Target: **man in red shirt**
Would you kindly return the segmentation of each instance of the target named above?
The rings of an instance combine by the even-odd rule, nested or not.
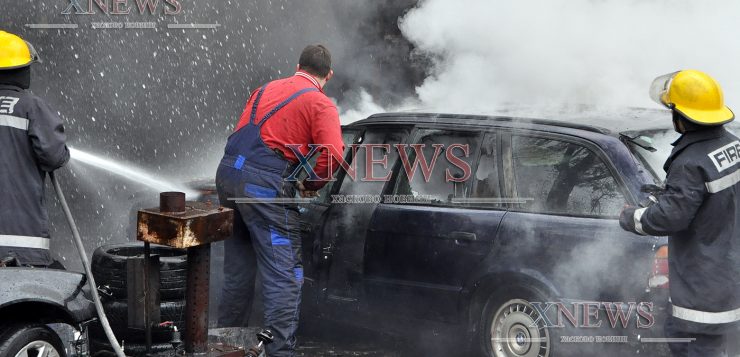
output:
[[[235,210],[234,233],[225,243],[224,289],[219,312],[219,323],[222,327],[245,326],[249,319],[253,299],[256,270],[260,271],[265,309],[265,325],[275,334],[275,341],[267,347],[269,357],[294,356],[303,273],[298,206],[284,199],[294,198],[298,192],[303,197],[311,197],[331,179],[332,171],[340,166],[335,158],[340,158],[344,149],[338,112],[334,104],[323,92],[323,86],[332,76],[330,52],[322,45],[313,45],[305,48],[300,56],[298,70],[294,76],[268,83],[252,93],[235,131],[228,139],[224,156],[217,171],[216,182],[220,200],[223,205]],[[302,159],[311,152],[311,143],[323,146],[313,170],[320,179],[298,182],[289,179],[299,166],[299,158],[289,145],[296,148]]]

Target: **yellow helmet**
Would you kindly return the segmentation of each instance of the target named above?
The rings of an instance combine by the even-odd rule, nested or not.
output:
[[[0,30],[0,70],[16,69],[28,66],[35,62],[39,61],[39,57],[32,45],[16,35],[6,32]]]
[[[678,112],[691,121],[698,124],[712,126],[725,124],[734,120],[734,114],[724,103],[723,91],[718,83],[710,76],[700,71],[694,70],[682,70],[655,78],[650,90],[650,96],[654,101]]]

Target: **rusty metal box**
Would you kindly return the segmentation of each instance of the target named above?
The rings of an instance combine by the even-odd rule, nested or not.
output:
[[[180,248],[194,247],[213,242],[224,240],[231,236],[233,228],[233,210],[227,208],[215,206],[209,203],[195,202],[187,202],[183,212],[162,212],[159,207],[139,210],[137,218],[137,239],[140,241]]]

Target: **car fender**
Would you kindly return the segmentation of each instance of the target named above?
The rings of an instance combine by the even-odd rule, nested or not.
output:
[[[76,324],[94,318],[96,314],[94,304],[89,297],[89,290],[86,284],[87,280],[83,274],[60,270],[29,268],[0,268],[0,280],[4,286],[0,293],[0,314],[4,320],[8,318],[37,319],[46,323],[61,322]]]
[[[463,300],[468,302],[468,306],[466,319],[469,323],[469,328],[470,332],[475,332],[482,312],[486,304],[492,295],[501,287],[515,285],[522,287],[532,288],[547,294],[552,298],[561,297],[561,293],[549,279],[538,271],[533,269],[517,267],[508,268],[503,267],[499,270],[492,270],[485,273],[476,278],[463,293],[467,292],[468,298]]]

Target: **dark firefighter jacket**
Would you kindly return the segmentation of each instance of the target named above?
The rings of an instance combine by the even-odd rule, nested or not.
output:
[[[733,326],[740,318],[740,140],[721,126],[685,134],[673,144],[674,148],[664,167],[667,173],[665,192],[659,196],[657,203],[647,208],[625,210],[625,214],[631,215],[632,229],[638,233],[659,236],[669,235],[669,264],[670,292],[673,316],[692,324]]]
[[[70,155],[65,143],[65,136],[62,120],[44,101],[20,87],[6,84],[0,84],[0,259],[10,256],[15,256],[22,265],[49,265],[52,261],[49,251],[49,237],[48,216],[45,208],[44,195],[44,184],[46,173],[58,169],[68,161]]]

